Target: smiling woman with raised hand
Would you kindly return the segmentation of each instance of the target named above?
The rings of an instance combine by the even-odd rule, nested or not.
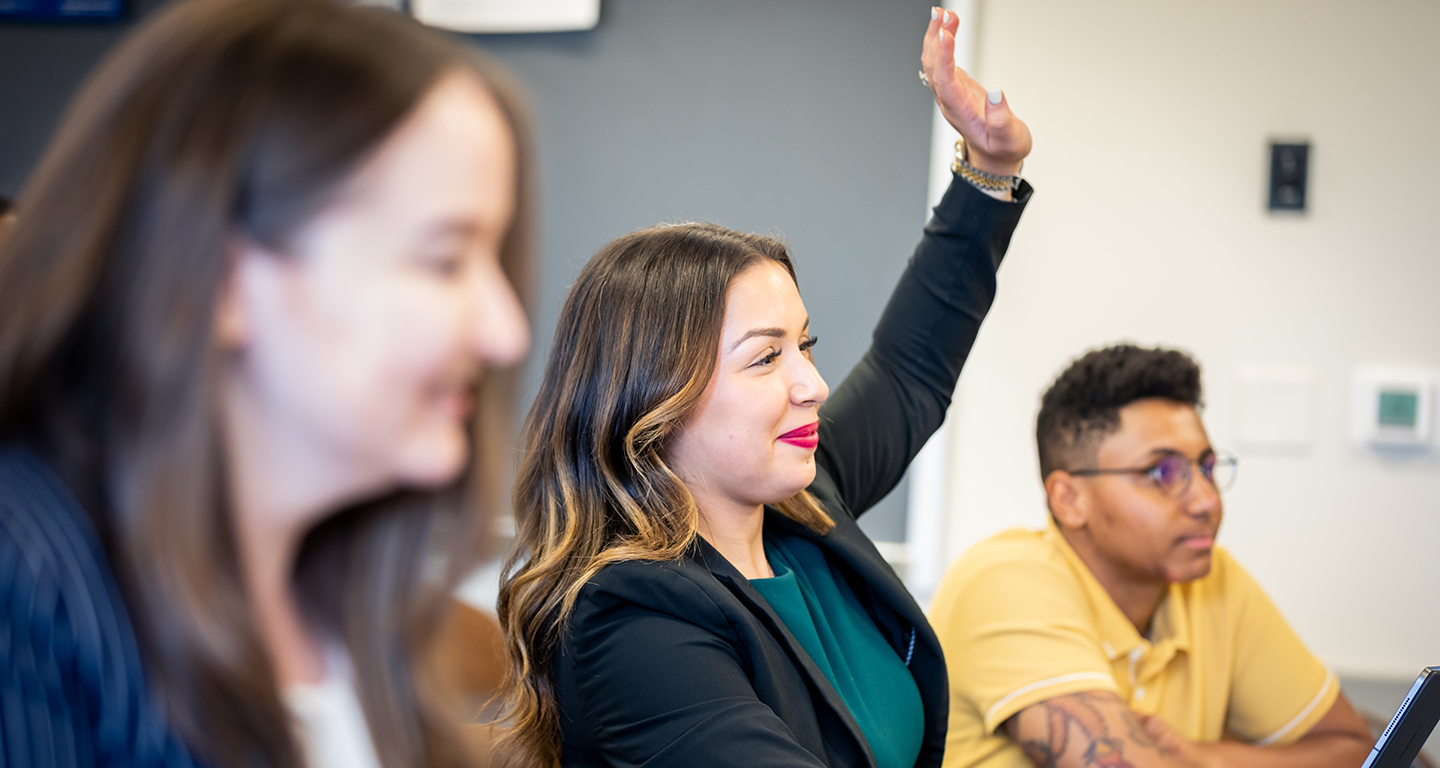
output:
[[[1031,136],[997,92],[992,96],[952,64],[956,18],[935,11],[924,41],[924,77],[969,148],[874,332],[874,344],[833,395],[810,361],[818,332],[810,324],[786,247],[771,239],[702,224],[663,226],[633,233],[609,244],[586,265],[565,303],[540,391],[529,417],[514,502],[520,542],[502,585],[500,610],[514,667],[506,690],[514,740],[543,766],[937,766],[943,749],[949,692],[938,642],[912,597],[855,521],[890,490],[944,417],[957,377],[995,293],[995,273],[1031,190],[1016,177]]]
[[[491,65],[398,14],[325,0],[202,0],[169,4],[116,48],[77,97],[16,206],[23,211],[0,249],[0,765],[261,766],[268,768],[469,765],[455,714],[424,672],[455,581],[476,561],[485,526],[484,493],[499,490],[493,465],[512,403],[496,370],[516,363],[528,346],[528,327],[510,280],[525,258],[524,134],[513,95]]]

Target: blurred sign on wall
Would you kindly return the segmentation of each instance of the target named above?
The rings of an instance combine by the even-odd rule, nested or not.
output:
[[[1271,142],[1271,164],[1268,194],[1268,207],[1271,212],[1282,211],[1304,213],[1306,209],[1308,167],[1310,144],[1304,141]]]

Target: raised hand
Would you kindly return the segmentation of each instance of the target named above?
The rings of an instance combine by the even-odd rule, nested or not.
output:
[[[1018,174],[1021,162],[1030,152],[1033,143],[1028,126],[1010,111],[1008,102],[999,90],[989,92],[959,67],[954,66],[955,34],[960,22],[957,14],[932,7],[932,19],[926,31],[922,52],[922,67],[943,115],[965,140],[971,164],[987,172],[1000,175]]]

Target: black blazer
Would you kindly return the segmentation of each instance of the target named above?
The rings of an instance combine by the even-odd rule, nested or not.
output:
[[[626,562],[607,567],[583,587],[554,665],[566,766],[831,766],[874,766],[874,761],[863,735],[836,691],[757,591],[722,555],[702,540],[679,561]],[[817,541],[848,569],[847,578],[876,623],[913,674],[925,707],[924,739],[917,767],[941,765],[950,696],[940,645],[920,608],[855,520],[889,492],[944,417],[961,368],[995,293],[995,273],[1031,191],[1023,184],[1015,204],[993,200],[956,177],[933,216],[874,333],[872,347],[822,407],[816,478],[810,489],[835,520],[836,528],[820,536],[767,507],[765,525]]]
[[[186,768],[196,765],[180,739],[168,726],[163,709],[152,692],[128,614],[95,527],[60,478],[29,448],[15,443],[0,445],[0,767],[81,768],[88,766],[124,766],[128,768]]]

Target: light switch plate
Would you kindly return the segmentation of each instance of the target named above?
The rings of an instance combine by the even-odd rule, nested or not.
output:
[[[1313,438],[1315,374],[1311,367],[1298,365],[1241,365],[1238,373],[1239,385],[1238,410],[1239,418],[1238,439],[1246,447],[1291,450],[1303,450],[1309,447]]]

